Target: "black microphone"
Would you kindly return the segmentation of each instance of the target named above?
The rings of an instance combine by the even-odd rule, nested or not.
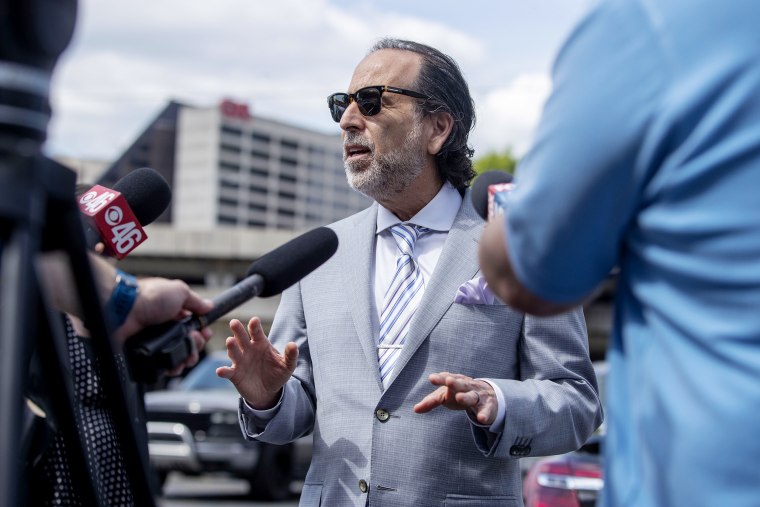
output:
[[[115,183],[112,188],[121,193],[126,199],[139,222],[143,225],[148,225],[156,219],[166,210],[172,199],[172,191],[168,183],[162,175],[150,167],[142,167],[130,172]]]
[[[178,322],[173,321],[147,328],[126,340],[125,349],[133,380],[145,383],[155,383],[163,373],[181,364],[194,351],[194,344],[188,334],[193,330],[198,330],[208,325],[246,301],[258,296],[267,297],[277,295],[309,274],[329,259],[338,248],[338,239],[334,231],[325,227],[320,227],[299,236],[263,256],[249,267],[246,278],[213,299],[214,306],[207,314],[190,316]]]
[[[172,193],[167,181],[156,171],[147,167],[143,167],[129,173],[115,183],[111,189],[97,184],[81,194],[78,199],[79,208],[86,220],[85,235],[88,248],[93,249],[97,243],[102,242],[105,246],[105,253],[121,259],[127,255],[147,238],[147,234],[143,231],[142,226],[152,223],[168,206],[171,201]]]
[[[496,188],[490,188],[494,185],[507,184],[512,182],[513,178],[511,174],[503,171],[494,170],[485,172],[479,175],[474,181],[471,192],[471,201],[478,214],[485,220],[492,218],[493,212],[493,195]]]

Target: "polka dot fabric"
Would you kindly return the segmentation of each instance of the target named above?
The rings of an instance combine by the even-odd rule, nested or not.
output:
[[[85,443],[89,474],[97,488],[97,495],[102,505],[115,506],[133,506],[134,502],[120,449],[119,439],[111,413],[108,411],[100,377],[100,367],[86,343],[87,338],[77,336],[69,320],[65,318],[67,340],[77,406],[76,411],[77,427]],[[42,505],[57,506],[85,506],[83,497],[77,492],[90,487],[85,484],[76,484],[71,468],[69,444],[60,432],[56,432],[40,462],[44,478],[50,488]],[[118,361],[122,376],[124,364]]]

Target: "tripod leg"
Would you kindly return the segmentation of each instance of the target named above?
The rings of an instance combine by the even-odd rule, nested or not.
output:
[[[21,418],[23,403],[23,383],[26,376],[25,360],[29,355],[29,343],[24,338],[30,336],[29,325],[35,321],[32,309],[34,298],[32,286],[34,278],[30,261],[31,253],[34,249],[32,239],[22,231],[12,229],[9,224],[3,234],[3,248],[0,255],[0,450],[0,499],[0,505],[16,506],[19,492],[17,476],[19,449],[19,436],[21,432]]]

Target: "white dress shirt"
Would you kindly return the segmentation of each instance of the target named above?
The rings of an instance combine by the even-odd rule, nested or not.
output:
[[[409,220],[405,222],[431,229],[431,231],[419,237],[414,248],[414,259],[420,269],[425,285],[428,283],[438,261],[449,231],[462,204],[462,195],[447,181],[432,200],[421,210]],[[377,219],[374,271],[374,288],[375,306],[379,318],[383,309],[385,291],[391,282],[396,270],[396,259],[400,253],[390,228],[402,222],[398,217],[379,204]],[[505,416],[505,402],[503,394],[497,385],[485,379],[479,379],[490,383],[497,395],[497,417],[488,429],[493,432],[502,432]],[[375,337],[376,346],[379,342],[379,335]],[[472,423],[482,426],[471,417]],[[456,295],[452,294],[452,301]]]
[[[412,218],[406,222],[431,229],[431,231],[419,237],[414,247],[414,259],[420,268],[425,285],[429,281],[438,261],[449,231],[462,204],[462,195],[447,181],[432,200]],[[375,256],[373,270],[375,306],[379,318],[383,308],[385,290],[390,285],[396,269],[396,260],[399,250],[390,230],[392,226],[403,222],[385,207],[379,205],[377,218]],[[506,410],[504,397],[499,387],[486,379],[478,379],[488,382],[496,392],[497,402],[497,415],[495,421],[488,427],[491,432],[498,433],[503,431]],[[252,415],[260,421],[266,421],[272,417],[281,400],[272,409],[262,410],[253,409],[244,399],[244,405]],[[468,417],[473,424],[484,427],[475,420],[467,410]],[[375,337],[376,346],[379,342],[379,335]],[[451,294],[452,302],[456,294]]]
[[[445,183],[435,197],[421,210],[409,220],[405,222],[431,229],[431,231],[419,237],[414,248],[414,261],[420,268],[425,285],[427,285],[440,256],[445,241],[462,203],[462,196],[451,184]],[[383,309],[385,291],[391,282],[396,270],[396,259],[400,253],[390,227],[403,222],[383,206],[379,204],[377,217],[376,240],[374,267],[374,286],[375,306],[379,317]]]

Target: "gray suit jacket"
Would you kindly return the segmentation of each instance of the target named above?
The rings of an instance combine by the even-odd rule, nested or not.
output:
[[[339,238],[339,249],[328,262],[283,294],[269,337],[278,349],[293,340],[300,348],[299,363],[271,420],[258,419],[241,402],[241,425],[247,437],[281,445],[313,432],[313,455],[299,504],[303,506],[522,506],[519,456],[557,454],[578,448],[602,421],[593,368],[588,357],[586,329],[581,309],[552,318],[534,318],[502,305],[466,305],[453,302],[459,286],[479,274],[477,248],[483,224],[466,195],[411,326],[388,387],[385,391],[379,376],[376,346],[378,326],[372,283],[377,205],[332,225]],[[427,378],[430,373],[445,371],[492,380],[499,385],[506,398],[505,430],[498,435],[471,424],[465,412],[439,408],[428,414],[415,414],[411,407],[434,389]]]

